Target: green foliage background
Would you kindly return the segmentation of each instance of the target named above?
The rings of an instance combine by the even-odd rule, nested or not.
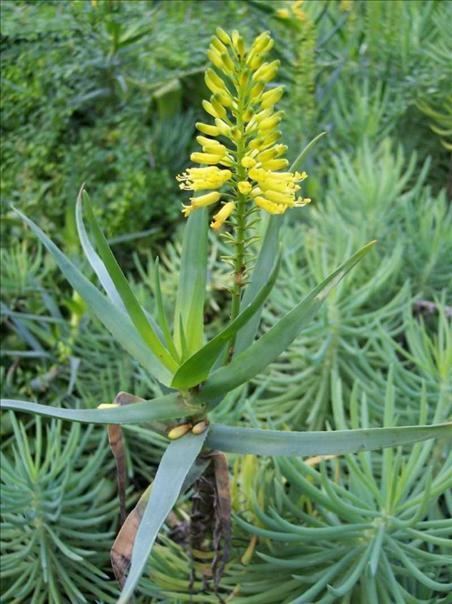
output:
[[[262,0],[70,1],[2,2],[2,353],[1,367],[3,395],[71,407],[93,407],[112,400],[120,389],[147,397],[161,393],[159,385],[122,352],[91,316],[9,209],[11,201],[35,220],[73,255],[79,257],[72,212],[79,187],[84,181],[116,252],[135,285],[141,302],[152,311],[155,255],[161,258],[165,304],[174,305],[175,273],[180,263],[180,194],[174,176],[187,163],[204,88],[205,52],[216,26],[239,29],[248,37],[267,28],[275,38],[275,54],[282,62],[286,138],[292,157],[321,130],[327,132],[307,159],[309,208],[291,213],[284,227],[282,271],[263,318],[265,330],[358,246],[376,237],[378,248],[333,292],[319,315],[265,376],[231,394],[218,413],[224,422],[292,429],[319,429],[438,422],[450,415],[452,354],[451,319],[451,78],[450,3],[438,1],[310,0],[295,14],[292,3]],[[235,525],[233,553],[220,589],[222,599],[236,603],[327,602],[442,602],[447,597],[452,471],[445,443],[426,443],[413,448],[328,460],[230,459]],[[2,579],[5,602],[114,602],[116,591],[107,554],[118,520],[113,467],[101,429],[82,431],[62,423],[2,415],[2,551]],[[181,502],[154,553],[142,589],[142,602],[218,602],[218,595],[197,577],[190,594],[190,557],[176,531],[185,525],[189,502]],[[154,473],[164,441],[144,427],[127,427],[130,507]],[[209,276],[210,303],[205,312],[213,331],[225,318],[227,270],[221,262],[222,244],[212,239]],[[373,543],[372,564],[364,569],[359,562],[368,544]],[[107,464],[112,479],[98,481]]]

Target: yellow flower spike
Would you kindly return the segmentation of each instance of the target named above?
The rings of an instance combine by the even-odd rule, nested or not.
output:
[[[236,204],[233,202],[227,202],[221,209],[218,213],[214,215],[213,220],[210,225],[214,230],[219,230],[225,222],[235,210]]]
[[[205,73],[205,83],[213,95],[202,103],[205,110],[213,119],[213,123],[198,122],[196,126],[200,134],[196,139],[203,151],[193,153],[190,158],[202,167],[190,168],[177,177],[181,189],[195,192],[190,204],[184,205],[183,212],[186,217],[198,208],[218,204],[224,195],[232,201],[225,202],[213,217],[211,227],[217,231],[234,212],[232,223],[235,229],[241,229],[239,239],[231,239],[237,247],[237,261],[235,271],[246,256],[243,234],[246,230],[246,217],[254,205],[272,214],[281,214],[289,208],[305,206],[308,201],[297,195],[306,173],[282,172],[289,166],[286,157],[287,147],[279,143],[281,135],[278,125],[284,114],[280,111],[273,111],[283,94],[283,87],[279,86],[266,90],[266,86],[276,75],[280,61],[263,61],[274,44],[269,33],[265,32],[257,37],[247,53],[243,39],[236,30],[230,35],[219,28],[209,47],[208,56],[216,69],[208,68]],[[234,291],[235,300],[239,299],[241,282],[237,281]],[[240,270],[240,279],[246,274],[246,262]]]
[[[264,109],[272,107],[278,102],[279,102],[283,94],[284,90],[284,86],[279,86],[279,87],[271,89],[262,94],[261,107]]]
[[[192,429],[192,425],[189,423],[185,423],[187,424],[182,424],[175,427],[170,430],[167,435],[170,440],[175,440],[182,437]]]
[[[245,195],[250,193],[252,189],[252,184],[247,181],[240,181],[237,185],[237,187],[240,193]]]

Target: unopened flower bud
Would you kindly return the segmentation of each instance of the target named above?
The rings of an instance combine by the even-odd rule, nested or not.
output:
[[[196,435],[203,433],[209,426],[209,422],[206,420],[202,420],[194,425],[192,429],[192,433]]]
[[[170,430],[167,435],[170,440],[175,440],[183,436],[188,432],[191,430],[192,426],[190,423],[185,423],[187,424],[182,424],[175,427]]]

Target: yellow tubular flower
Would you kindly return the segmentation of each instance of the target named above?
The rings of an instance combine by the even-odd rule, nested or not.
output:
[[[219,230],[224,223],[230,216],[234,211],[236,206],[234,202],[227,202],[221,209],[218,213],[214,215],[214,218],[210,225],[214,230]]]
[[[205,153],[193,152],[190,157],[193,162],[201,164],[212,164],[214,165],[220,163],[225,154],[219,154]]]
[[[218,204],[222,198],[234,199],[224,204],[214,216],[210,226],[217,231],[228,219],[242,234],[246,232],[247,217],[254,204],[268,213],[280,214],[293,207],[301,207],[310,202],[297,194],[306,174],[287,171],[288,161],[284,158],[288,148],[280,143],[281,133],[277,128],[284,114],[273,109],[283,96],[283,86],[268,88],[268,83],[276,76],[280,61],[267,59],[274,42],[268,32],[262,32],[248,49],[241,35],[236,30],[230,35],[218,27],[207,52],[212,65],[206,70],[204,79],[211,96],[202,103],[204,110],[212,117],[211,123],[197,122],[196,127],[200,134],[196,139],[203,151],[192,153],[191,160],[203,167],[189,168],[177,177],[181,189],[195,192],[202,191],[206,194],[190,197],[190,203],[183,207],[184,216],[188,216],[199,208]]]
[[[196,123],[196,128],[201,132],[205,134],[207,134],[211,136],[217,136],[221,133],[218,127],[206,124],[199,122]]]
[[[219,192],[215,191],[196,197],[190,198],[191,204],[194,208],[204,207],[215,203],[219,200],[221,196]]]
[[[261,102],[261,107],[266,108],[273,107],[281,99],[284,90],[282,86],[274,88],[267,91],[262,95]]]

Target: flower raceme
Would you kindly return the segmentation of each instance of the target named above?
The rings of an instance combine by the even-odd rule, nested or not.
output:
[[[203,151],[192,153],[191,160],[202,167],[189,168],[177,177],[181,189],[195,192],[189,204],[182,207],[186,218],[196,209],[221,203],[221,208],[214,216],[210,226],[216,230],[220,229],[224,222],[236,213],[238,222],[248,214],[254,206],[272,214],[282,214],[290,207],[301,207],[309,203],[310,199],[299,197],[300,183],[308,176],[304,173],[286,171],[289,164],[285,156],[288,147],[279,143],[281,134],[278,129],[283,113],[274,109],[283,94],[282,86],[273,87],[266,90],[266,86],[276,77],[280,61],[264,61],[273,45],[273,41],[267,32],[261,33],[247,50],[239,33],[235,31],[230,35],[218,27],[207,54],[213,67],[206,69],[205,82],[212,95],[210,100],[203,100],[203,108],[213,119],[213,123],[197,123],[196,127],[201,134],[196,138]]]

